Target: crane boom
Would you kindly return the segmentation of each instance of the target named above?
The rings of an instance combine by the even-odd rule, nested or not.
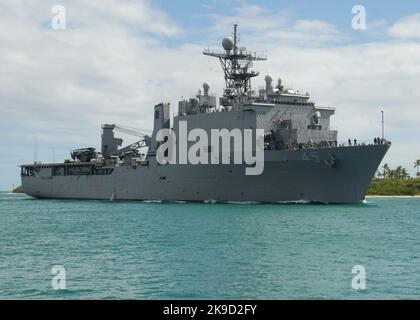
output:
[[[127,126],[115,125],[115,129],[123,133],[139,137],[141,137],[141,138],[146,136],[151,133],[150,132],[149,130],[140,129],[128,127]]]

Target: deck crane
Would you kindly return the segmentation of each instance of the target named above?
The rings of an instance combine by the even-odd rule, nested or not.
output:
[[[151,130],[140,129],[126,126],[118,125],[120,124],[116,124],[114,125],[115,127],[113,128],[122,133],[124,133],[129,135],[136,136],[142,138],[146,136],[151,134]]]
[[[102,154],[106,159],[113,156],[117,156],[121,159],[125,157],[135,157],[139,156],[139,149],[149,147],[150,145],[151,137],[146,130],[142,130],[114,124],[103,124],[102,127],[102,149],[101,147]],[[123,139],[115,137],[114,130],[140,138],[137,142],[131,144],[120,149],[118,148],[123,144]]]
[[[139,149],[149,147],[151,139],[149,130],[140,129],[119,125],[117,124],[113,127],[118,131],[130,135],[135,136],[141,139],[131,144],[116,151],[113,155],[117,156],[121,159],[127,156],[139,156]]]

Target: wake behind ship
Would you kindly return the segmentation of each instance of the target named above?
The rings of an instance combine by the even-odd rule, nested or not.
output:
[[[128,130],[114,124],[103,124],[101,153],[92,148],[77,149],[71,153],[72,159],[61,163],[34,163],[21,166],[21,176],[24,192],[31,196],[40,198],[180,201],[255,202],[281,203],[288,202],[354,203],[363,201],[371,180],[390,146],[390,142],[377,138],[373,144],[361,144],[351,140],[345,145],[337,145],[337,131],[330,129],[330,118],[335,112],[335,108],[319,106],[312,102],[309,95],[286,88],[280,78],[274,87],[272,76],[265,76],[265,87],[257,91],[252,90],[251,80],[259,74],[251,69],[254,62],[267,59],[238,45],[236,24],[232,37],[222,39],[223,50],[217,51],[205,50],[203,54],[220,60],[225,76],[225,88],[218,105],[215,96],[210,94],[210,85],[206,82],[196,96],[179,102],[177,115],[170,119],[170,104],[164,103],[154,106],[154,128],[151,136],[142,135],[138,142],[121,148],[123,140],[115,137],[115,130]],[[180,161],[183,155],[177,152],[173,162],[163,163],[158,159],[159,149],[163,142],[158,138],[160,130],[165,129],[178,138],[185,125],[189,134],[195,129],[200,129],[210,137],[213,129],[242,130],[263,130],[263,171],[256,175],[246,175],[247,163],[234,161],[235,141],[227,141],[233,147],[227,156],[228,162],[214,164],[212,159],[223,156],[221,151],[211,146],[195,149],[205,161],[195,164]],[[186,147],[191,147],[196,143],[188,139]],[[176,139],[176,147],[180,146],[181,141]],[[254,145],[252,151],[257,152]]]

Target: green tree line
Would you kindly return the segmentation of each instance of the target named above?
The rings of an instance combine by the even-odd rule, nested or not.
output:
[[[417,168],[416,178],[411,178],[406,168],[402,166],[398,166],[394,169],[391,169],[389,165],[386,162],[382,167],[382,169],[377,171],[376,177],[372,181],[369,189],[367,194],[374,195],[420,195],[420,175],[419,171],[420,167],[420,160],[416,160],[414,163],[414,167]]]

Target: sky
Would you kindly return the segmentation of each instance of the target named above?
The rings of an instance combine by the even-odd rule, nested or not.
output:
[[[334,106],[337,110],[332,119],[332,126],[339,130],[339,142],[352,138],[368,142],[381,134],[381,109],[385,115],[385,135],[393,144],[384,161],[392,166],[403,165],[414,175],[413,163],[420,155],[420,2],[416,0],[388,1],[353,1],[269,0],[265,1],[225,0],[52,0],[0,0],[0,190],[9,190],[20,183],[18,165],[38,161],[60,161],[69,158],[69,150],[86,146],[100,147],[100,126],[105,122],[152,130],[153,106],[161,102],[170,102],[174,107],[181,98],[195,95],[205,81],[211,84],[210,91],[220,96],[224,83],[222,71],[217,61],[201,54],[204,48],[220,49],[223,37],[232,35],[232,24],[238,23],[241,46],[268,55],[268,61],[256,64],[254,68],[262,74],[253,83],[256,88],[263,85],[265,73],[281,79],[287,87],[311,93],[311,100],[322,106]],[[362,5],[366,11],[366,28],[353,28],[355,14],[351,12],[355,5]],[[51,9],[58,4],[65,8],[66,29],[54,28],[57,16]]]

